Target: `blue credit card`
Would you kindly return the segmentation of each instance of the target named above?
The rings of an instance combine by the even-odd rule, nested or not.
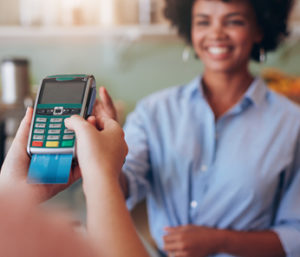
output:
[[[35,184],[64,184],[68,183],[69,179],[70,171],[71,168],[73,155],[71,154],[33,154],[32,157],[29,169],[28,176],[28,182]]]

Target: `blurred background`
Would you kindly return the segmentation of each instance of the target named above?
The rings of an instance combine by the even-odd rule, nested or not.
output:
[[[170,86],[187,82],[200,73],[202,69],[201,61],[195,59],[194,55],[182,40],[176,36],[176,32],[170,26],[163,16],[164,0],[0,0],[0,60],[1,64],[0,109],[0,165],[11,143],[15,132],[24,113],[25,107],[32,104],[39,82],[47,75],[71,73],[85,73],[95,75],[97,86],[105,85],[115,101],[118,108],[121,124],[125,119],[127,114],[132,110],[139,99],[153,92]],[[290,37],[276,52],[268,54],[266,64],[251,63],[253,73],[262,75],[266,80],[271,88],[286,95],[300,104],[300,0],[296,1],[289,24],[291,31]],[[62,204],[73,211],[81,219],[85,219],[84,200],[79,183],[56,197],[53,202]],[[133,214],[140,230],[144,233],[144,219],[140,218],[140,212],[138,208]]]

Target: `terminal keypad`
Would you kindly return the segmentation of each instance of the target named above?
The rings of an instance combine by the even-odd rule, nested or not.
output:
[[[34,126],[31,146],[34,147],[54,148],[61,147],[73,147],[74,145],[75,135],[73,131],[66,128],[64,124],[64,120],[69,117],[73,114],[80,114],[80,108],[76,108],[72,109],[70,108],[61,110],[61,115],[57,117],[53,117],[54,109],[38,109],[36,113],[37,113],[34,123]],[[51,115],[51,117],[44,117],[48,115]]]

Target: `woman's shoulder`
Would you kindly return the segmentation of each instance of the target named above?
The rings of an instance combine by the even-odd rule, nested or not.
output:
[[[300,117],[300,104],[293,101],[286,96],[277,92],[273,91],[274,90],[269,90],[269,96],[268,96],[273,105],[278,111],[294,116]]]

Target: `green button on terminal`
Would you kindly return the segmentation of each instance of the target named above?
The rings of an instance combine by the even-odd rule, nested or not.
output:
[[[73,147],[73,142],[75,141],[71,140],[66,140],[68,141],[63,141],[61,146],[64,147]]]

